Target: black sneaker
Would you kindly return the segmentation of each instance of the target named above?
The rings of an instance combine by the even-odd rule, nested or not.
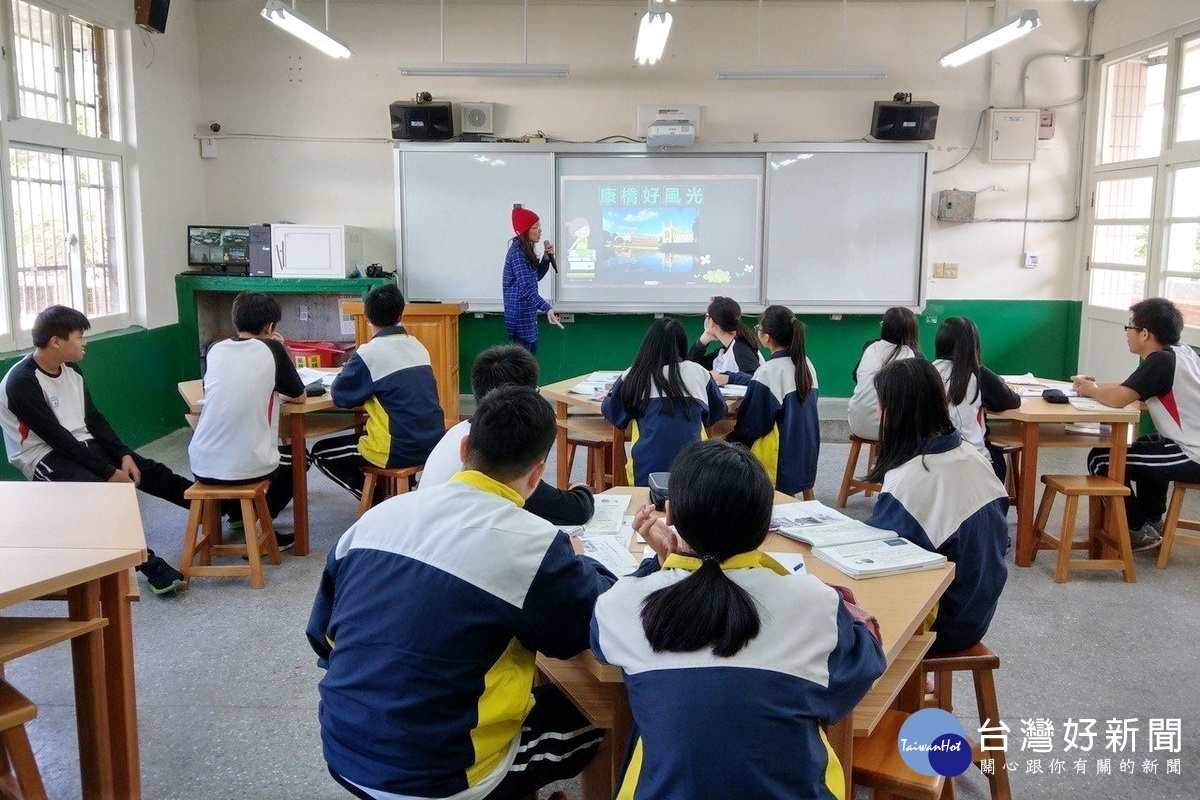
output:
[[[282,533],[276,532],[275,537],[278,548],[281,551],[291,550],[294,547],[295,539],[294,533]]]
[[[187,586],[182,574],[160,557],[152,554],[144,563],[137,568],[146,578],[151,591],[157,595],[161,595],[178,591]]]

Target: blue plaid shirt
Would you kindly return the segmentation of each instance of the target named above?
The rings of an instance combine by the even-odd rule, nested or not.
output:
[[[521,246],[517,236],[511,240],[506,257],[503,272],[503,292],[506,335],[532,343],[538,340],[537,313],[551,311],[552,305],[538,294],[538,282],[549,270],[549,260],[543,257],[535,272]]]

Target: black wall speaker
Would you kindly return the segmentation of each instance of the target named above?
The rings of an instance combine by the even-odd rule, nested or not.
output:
[[[392,139],[400,140],[436,140],[453,138],[454,133],[451,112],[451,104],[447,102],[407,102],[397,101],[390,105]]]
[[[165,33],[169,8],[170,0],[136,0],[135,9],[135,18],[137,25],[148,32]]]
[[[929,101],[912,101],[908,102],[886,101],[875,101],[871,127],[871,136],[879,140],[908,141],[921,141],[934,139],[940,105]]]

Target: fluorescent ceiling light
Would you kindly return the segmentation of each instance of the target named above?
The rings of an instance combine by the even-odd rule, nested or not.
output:
[[[886,68],[881,67],[781,67],[777,68],[763,67],[749,68],[718,68],[715,73],[717,80],[874,80],[887,78]]]
[[[443,62],[439,63],[400,65],[399,70],[402,75],[416,77],[493,77],[564,78],[569,76],[569,64],[511,62],[513,63],[483,63]]]
[[[650,10],[641,18],[635,49],[635,58],[638,64],[653,64],[662,58],[673,20],[671,13],[660,10],[656,11]],[[658,8],[662,10],[662,5],[658,3]]]
[[[948,50],[940,57],[939,62],[943,67],[952,67],[961,65],[975,58],[1020,38],[1041,26],[1040,18],[1036,10],[1025,10],[976,36],[971,38]]]
[[[348,58],[352,52],[345,43],[320,28],[280,0],[268,0],[261,12],[261,16],[287,32],[334,58]],[[328,12],[328,2],[326,8]]]

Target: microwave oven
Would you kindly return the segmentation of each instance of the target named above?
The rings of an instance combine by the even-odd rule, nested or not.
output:
[[[357,269],[361,271],[364,265],[363,250],[363,229],[354,226],[275,223],[276,224],[250,226],[250,275],[284,278],[345,278]]]

